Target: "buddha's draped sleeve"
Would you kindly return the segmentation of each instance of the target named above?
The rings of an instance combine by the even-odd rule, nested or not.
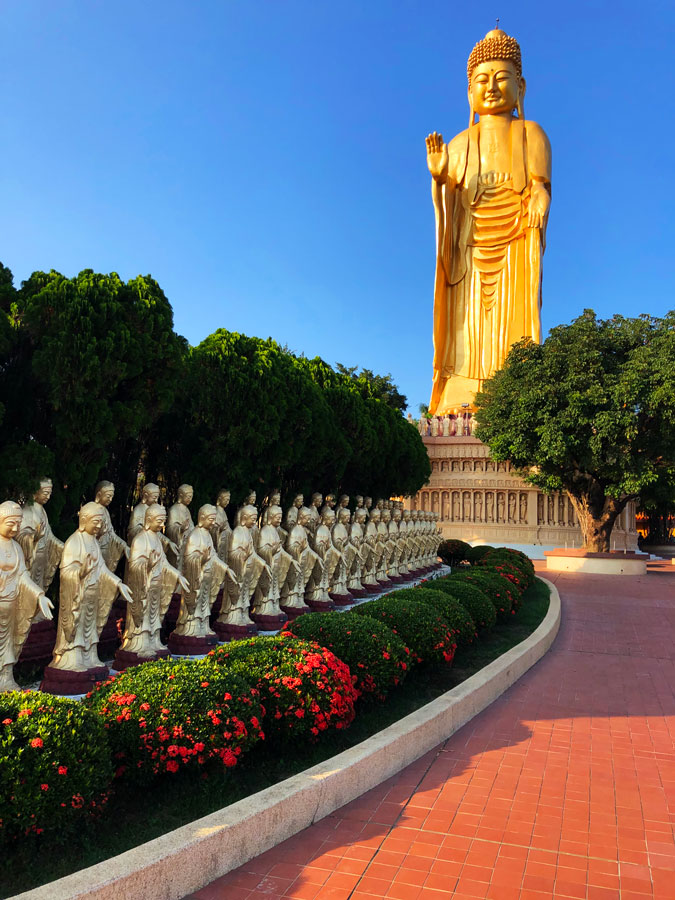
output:
[[[41,588],[31,579],[26,567],[21,549],[17,546],[16,550],[17,562],[15,576],[18,580],[18,605],[14,630],[14,653],[17,659],[19,657],[34,617],[37,611],[39,598],[42,592]]]
[[[130,605],[130,611],[135,626],[139,627],[142,622],[144,607],[146,600],[150,575],[151,561],[150,557],[151,549],[145,530],[136,535],[133,541],[129,560],[126,567],[125,580],[132,593],[133,601]]]
[[[100,634],[107,621],[114,601],[121,583],[121,580],[108,569],[101,555],[100,560],[99,582],[100,600],[98,607],[97,626],[97,631]]]

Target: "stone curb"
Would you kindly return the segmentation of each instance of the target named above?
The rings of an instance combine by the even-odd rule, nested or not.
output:
[[[15,897],[24,900],[140,900],[180,900],[324,817],[395,774],[438,745],[494,701],[546,653],[558,632],[561,614],[560,598],[556,587],[546,579],[541,579],[550,589],[549,612],[533,634],[452,690],[354,747],[258,793],[110,859]]]

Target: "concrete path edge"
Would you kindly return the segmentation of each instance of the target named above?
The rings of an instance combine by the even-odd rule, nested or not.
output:
[[[430,703],[354,747],[258,793],[103,862],[19,895],[9,900],[133,900],[180,900],[324,817],[394,775],[452,735],[510,687],[547,652],[557,635],[561,617],[561,600],[555,585],[542,578],[551,591],[547,616],[531,635],[470,678]]]

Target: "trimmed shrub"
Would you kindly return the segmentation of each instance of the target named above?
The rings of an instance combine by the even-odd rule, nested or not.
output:
[[[508,579],[517,591],[520,598],[529,586],[529,580],[526,574],[522,569],[499,557],[495,559],[489,555],[477,564],[477,568],[490,572],[494,572]]]
[[[328,612],[300,616],[286,627],[293,635],[306,640],[311,640],[328,649],[349,666],[360,698],[384,700],[390,689],[400,684],[407,674],[410,652],[401,639],[382,622],[348,612],[338,615]]]
[[[495,607],[498,620],[504,621],[508,619],[513,607],[514,598],[519,599],[518,592],[508,581],[500,575],[481,568],[472,568],[469,572],[453,574],[448,579],[463,580],[481,589],[488,597]]]
[[[358,696],[349,667],[332,652],[316,643],[298,639],[288,631],[278,636],[257,638],[229,643],[214,650],[200,664],[205,672],[220,668],[228,672],[242,674],[259,689],[266,712],[265,728],[270,737],[278,741],[294,741],[299,738],[315,741],[326,731],[346,728],[352,723],[355,713],[354,704]]]
[[[264,714],[259,691],[238,674],[216,669],[207,673],[196,660],[175,662],[160,660],[133,667],[99,685],[87,698],[88,705],[102,718],[109,737],[116,777],[123,777],[137,783],[146,783],[162,773],[176,773],[185,769],[195,770],[214,762],[229,768],[235,766],[241,755],[264,736],[261,725]]]
[[[433,583],[436,588],[456,598],[471,616],[476,626],[480,630],[493,627],[496,623],[497,615],[495,607],[486,594],[475,585],[458,579],[447,578],[436,579]]]
[[[445,564],[451,566],[455,566],[465,560],[467,553],[471,548],[469,544],[463,541],[456,539],[449,539],[441,542],[438,549],[438,555]]]
[[[451,595],[435,587],[436,583],[439,579],[424,583],[414,588],[394,592],[392,596],[405,596],[412,592],[412,599],[418,599],[426,603],[431,603],[441,614],[450,626],[453,632],[458,646],[465,646],[471,643],[476,636],[476,626],[471,616],[466,609],[458,600]]]
[[[506,563],[512,566],[519,568],[526,578],[528,583],[528,588],[534,582],[535,574],[534,564],[527,556],[519,551],[506,548],[497,548],[485,556],[480,562],[480,564],[490,564],[495,565],[501,563]]]
[[[488,553],[496,549],[490,545],[478,545],[480,546],[470,547],[466,554],[466,560],[472,565],[474,565]]]
[[[408,597],[396,597],[395,592],[359,606],[352,610],[354,614],[379,620],[400,636],[411,651],[411,661],[417,664],[428,663],[451,663],[454,656],[455,646],[454,636],[448,622],[431,606]]]
[[[109,747],[103,723],[79,702],[40,693],[15,691],[0,694],[0,841],[4,842],[29,834],[43,834],[52,841],[62,842],[100,810],[108,798],[112,772]]]

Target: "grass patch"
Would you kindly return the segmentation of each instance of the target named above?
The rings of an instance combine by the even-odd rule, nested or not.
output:
[[[549,604],[549,588],[537,579],[524,596],[522,606],[506,624],[498,624],[474,643],[458,651],[452,667],[423,667],[413,672],[402,686],[392,691],[384,705],[369,704],[358,707],[356,720],[347,731],[331,733],[330,740],[322,744],[289,750],[258,744],[235,769],[205,780],[182,773],[180,778],[164,777],[158,780],[150,793],[133,792],[113,797],[102,820],[89,826],[67,850],[47,844],[35,837],[7,850],[0,876],[0,897],[4,898],[51,881],[116,855],[226,806],[295,774],[357,744],[424,705],[468,678],[530,635],[545,617]]]

